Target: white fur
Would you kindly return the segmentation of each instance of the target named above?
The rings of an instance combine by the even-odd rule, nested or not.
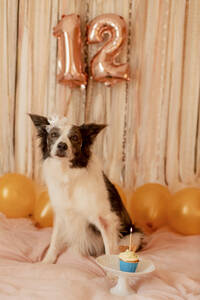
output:
[[[51,150],[50,157],[44,160],[43,165],[43,175],[48,187],[49,194],[54,213],[54,223],[52,236],[50,246],[43,260],[44,263],[53,263],[62,250],[66,247],[71,247],[75,250],[85,255],[92,253],[99,255],[105,250],[106,254],[118,252],[119,233],[120,229],[119,218],[111,209],[111,205],[108,197],[109,197],[102,174],[102,169],[98,160],[93,153],[86,168],[70,168],[70,162],[73,157],[73,153],[71,144],[68,135],[72,126],[68,124],[66,119],[62,119],[54,118],[47,127],[48,132],[55,126],[60,128],[61,134],[53,145]],[[60,141],[67,144],[68,148],[66,157],[61,158],[57,156],[57,147]],[[142,235],[134,234],[136,247],[140,244]],[[97,234],[89,228],[89,224],[94,224],[101,234]],[[127,245],[127,238],[121,240],[120,244]]]
[[[59,126],[60,124],[59,128],[61,129],[62,133],[60,136],[56,141],[52,148],[51,153],[51,157],[57,159],[57,155],[56,155],[58,143],[63,142],[67,144],[68,146],[67,155],[68,159],[65,158],[65,162],[64,163],[68,165],[69,160],[74,157],[73,156],[72,149],[70,141],[68,137],[68,134],[71,128],[71,125],[67,125],[63,127],[60,123]],[[68,169],[67,172],[69,171]]]
[[[112,212],[102,174],[102,170],[97,159],[92,156],[87,167],[79,169],[73,168],[69,168],[67,158],[50,157],[45,160],[43,164],[43,173],[48,189],[55,217],[51,243],[43,262],[48,263],[53,263],[60,252],[66,245],[72,247],[83,254],[88,254],[88,244],[96,250],[97,254],[102,252],[102,240],[94,235],[88,234],[88,222],[93,224],[100,230],[103,240],[106,253],[117,253],[119,224],[118,218],[114,212]],[[104,226],[101,221],[101,217],[105,221],[108,226]]]

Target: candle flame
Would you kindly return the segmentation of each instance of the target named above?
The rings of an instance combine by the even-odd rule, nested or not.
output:
[[[130,229],[131,234],[133,230],[132,231],[132,226]]]

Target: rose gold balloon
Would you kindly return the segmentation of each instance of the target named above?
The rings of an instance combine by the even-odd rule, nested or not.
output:
[[[123,17],[119,16],[115,14],[103,14],[93,19],[88,25],[88,44],[96,43],[100,43],[104,41],[107,34],[108,38],[103,47],[97,53],[93,58],[91,62],[91,72],[93,77],[96,81],[103,82],[109,86],[114,84],[125,80],[129,80],[129,66],[127,63],[121,64],[117,63],[115,59],[121,51],[126,39],[126,24]]]
[[[58,39],[58,68],[59,72],[57,78],[60,83],[68,85],[71,87],[82,86],[86,85],[87,81],[87,77],[83,70],[83,65],[81,59],[81,42],[80,21],[80,17],[74,13],[70,15],[63,15],[62,18],[56,26],[53,33]]]
[[[178,192],[173,195],[168,207],[168,220],[171,227],[178,232],[186,235],[199,234],[200,234],[200,189],[196,188],[186,188]]]
[[[141,228],[146,232],[152,232],[167,223],[167,216],[166,209],[169,204],[171,195],[167,187],[154,183],[150,183],[142,186],[136,189],[131,198],[130,207],[130,214],[133,222]]]

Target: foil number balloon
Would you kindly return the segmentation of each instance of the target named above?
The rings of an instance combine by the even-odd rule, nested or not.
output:
[[[109,37],[102,48],[97,53],[93,58],[91,62],[91,72],[94,80],[105,83],[105,85],[110,86],[118,82],[129,80],[129,66],[127,63],[121,64],[117,63],[116,59],[124,45],[126,37],[126,24],[123,18],[115,14],[103,14],[93,19],[88,25],[88,44],[101,43],[107,35]],[[74,13],[70,15],[63,15],[62,18],[54,29],[53,35],[58,38],[58,70],[59,70],[57,78],[60,83],[69,85],[70,87],[85,86],[87,82],[87,76],[83,71],[83,66],[81,58],[81,44],[80,17]]]
[[[57,77],[59,82],[65,84],[69,85],[70,87],[81,86],[85,86],[87,82],[87,76],[83,71],[83,67],[81,59],[81,42],[80,21],[80,17],[75,14],[70,15],[63,15],[62,18],[54,29],[53,33],[58,39],[58,66],[59,72]]]
[[[108,39],[103,46],[93,58],[91,62],[91,71],[93,79],[97,81],[103,82],[109,86],[121,81],[125,80],[129,80],[129,66],[127,63],[123,64],[118,64],[115,60],[124,45],[126,37],[126,24],[123,18],[115,14],[105,14],[98,16],[91,21],[88,26],[88,44],[97,43],[101,43],[105,38],[106,34],[108,35]]]

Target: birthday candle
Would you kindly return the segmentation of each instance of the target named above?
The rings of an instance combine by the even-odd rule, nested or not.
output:
[[[130,229],[130,236],[129,249],[131,252],[132,244],[132,226]]]

